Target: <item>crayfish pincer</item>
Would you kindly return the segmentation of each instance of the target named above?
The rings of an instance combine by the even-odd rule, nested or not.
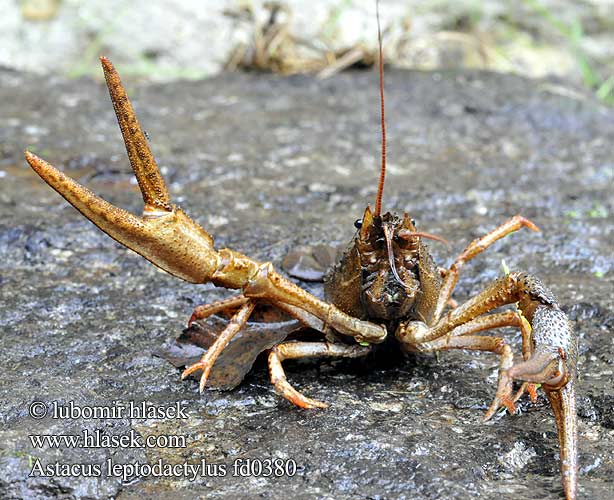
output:
[[[380,58],[380,81],[382,121],[382,163],[377,198],[373,210],[368,206],[356,224],[356,233],[338,263],[323,275],[325,300],[313,296],[276,271],[270,262],[259,262],[229,248],[217,249],[212,236],[171,202],[170,196],[118,75],[109,59],[100,59],[131,165],[143,196],[144,210],[141,217],[108,203],[34,154],[26,151],[26,159],[37,174],[102,231],[172,275],[192,283],[209,283],[240,292],[216,303],[197,307],[190,319],[208,321],[220,314],[228,317],[202,358],[185,369],[183,377],[201,370],[200,389],[205,388],[217,359],[245,327],[258,305],[272,307],[312,330],[309,341],[280,337],[272,344],[261,344],[256,353],[267,351],[270,379],[277,392],[300,408],[325,408],[327,404],[302,395],[288,382],[282,364],[284,360],[313,357],[352,358],[375,354],[383,343],[409,354],[457,350],[488,351],[500,357],[498,387],[484,418],[489,420],[501,407],[515,413],[515,402],[527,392],[534,401],[538,385],[545,391],[553,410],[558,431],[563,487],[568,500],[577,497],[577,438],[575,396],[577,349],[573,328],[552,293],[534,275],[513,271],[487,285],[481,292],[459,305],[451,298],[464,265],[500,239],[522,228],[539,231],[533,223],[518,214],[473,242],[446,268],[437,267],[424,241],[442,238],[419,230],[408,214],[381,213],[385,170],[385,128],[383,98],[383,73]],[[500,327],[514,327],[522,333],[522,362],[514,362],[512,346],[502,337],[484,334]],[[235,364],[250,363],[237,355]],[[500,311],[501,306],[515,304],[515,308]],[[515,380],[522,383],[518,389],[514,387]]]

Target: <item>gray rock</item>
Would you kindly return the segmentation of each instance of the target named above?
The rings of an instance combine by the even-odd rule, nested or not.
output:
[[[290,381],[306,395],[332,403],[328,411],[300,411],[272,392],[264,365],[257,365],[236,391],[199,394],[195,382],[180,382],[178,369],[150,354],[180,333],[194,306],[227,295],[224,290],[189,285],[164,274],[95,229],[36,176],[23,161],[22,151],[27,146],[113,203],[140,213],[141,205],[105,88],[90,80],[43,79],[4,70],[0,74],[0,314],[3,375],[0,379],[0,498],[206,497],[211,498],[499,498],[513,495],[518,500],[561,496],[556,431],[546,399],[520,405],[522,415],[502,415],[486,426],[480,420],[495,392],[497,358],[489,354],[455,353],[413,358],[394,366],[322,361],[286,364]],[[608,499],[612,490],[612,343],[608,331],[612,324],[612,159],[614,155],[613,111],[557,83],[475,72],[430,73],[393,71],[386,74],[390,169],[383,208],[409,211],[422,229],[448,238],[453,248],[431,244],[435,258],[444,266],[473,239],[519,212],[543,229],[540,235],[523,230],[502,240],[466,267],[455,296],[463,301],[501,273],[500,263],[535,273],[554,291],[579,330],[581,497]],[[366,204],[373,202],[378,172],[379,142],[377,79],[372,73],[347,73],[321,83],[313,79],[233,74],[202,81],[140,87],[124,79],[175,200],[217,238],[217,243],[278,265],[285,252],[299,245],[349,240]],[[157,463],[208,463],[207,477],[157,478],[151,475],[124,482],[115,476],[27,478],[37,458],[43,464]],[[144,419],[116,418],[32,419],[27,412],[34,401],[113,408],[144,402],[159,408],[183,404],[190,418]],[[94,433],[98,429],[109,435],[175,435],[186,438],[185,448],[34,448],[28,435]],[[293,477],[233,476],[233,464],[245,459],[293,460],[298,469]],[[514,467],[505,464],[513,450],[524,450]],[[518,335],[511,335],[515,350],[519,349]]]

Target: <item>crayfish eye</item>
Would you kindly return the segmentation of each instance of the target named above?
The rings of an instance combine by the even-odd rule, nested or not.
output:
[[[361,229],[363,223],[362,219],[357,219],[354,223],[354,227],[357,229]]]

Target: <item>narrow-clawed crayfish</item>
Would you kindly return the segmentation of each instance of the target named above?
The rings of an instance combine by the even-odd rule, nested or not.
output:
[[[270,379],[276,390],[289,401],[302,408],[325,408],[325,404],[302,395],[288,383],[282,365],[283,360],[311,357],[361,357],[378,350],[384,343],[406,352],[434,352],[457,349],[493,352],[501,357],[496,395],[484,418],[489,419],[501,406],[514,413],[515,402],[527,391],[534,400],[537,383],[546,392],[555,415],[558,432],[564,491],[568,499],[575,498],[577,487],[577,441],[575,391],[577,347],[574,332],[552,293],[535,277],[523,272],[512,272],[488,285],[482,292],[457,307],[451,297],[463,266],[499,239],[523,227],[537,231],[535,224],[518,215],[471,243],[446,270],[435,265],[423,240],[438,238],[418,230],[408,213],[401,217],[389,212],[382,214],[382,197],[385,167],[385,136],[382,76],[380,80],[382,103],[382,169],[374,211],[368,205],[361,220],[356,221],[357,232],[338,264],[325,276],[325,301],[318,299],[275,271],[271,263],[262,263],[229,249],[215,249],[213,237],[170,201],[169,194],[119,77],[109,59],[100,58],[130,162],[145,201],[142,218],[112,205],[28,151],[25,159],[44,180],[102,231],[174,276],[193,283],[213,282],[216,286],[240,290],[240,295],[195,309],[192,320],[226,312],[231,317],[200,361],[188,367],[182,376],[201,370],[200,389],[204,388],[216,359],[247,323],[257,304],[268,304],[320,333],[310,342],[282,340],[267,348]],[[483,331],[510,326],[521,330],[524,361],[514,364],[511,347],[503,338],[483,335]],[[491,313],[495,308],[516,302],[518,309]],[[524,382],[513,394],[513,380]]]

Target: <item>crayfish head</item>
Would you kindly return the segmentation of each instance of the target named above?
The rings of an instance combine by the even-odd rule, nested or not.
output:
[[[358,229],[354,242],[356,251],[359,256],[361,272],[361,300],[369,317],[390,321],[398,318],[405,317],[413,304],[416,294],[420,287],[417,270],[419,255],[419,236],[409,236],[415,234],[415,226],[407,214],[402,218],[390,212],[375,216],[367,206],[362,220],[357,222]]]
[[[425,238],[445,241],[440,237],[416,230],[415,223],[406,212],[402,218],[391,212],[380,215],[374,214],[368,205],[362,219],[354,223],[358,230],[353,241],[354,249],[360,265],[360,300],[369,317],[389,321],[407,317],[421,288],[419,270],[422,245],[420,239]]]

